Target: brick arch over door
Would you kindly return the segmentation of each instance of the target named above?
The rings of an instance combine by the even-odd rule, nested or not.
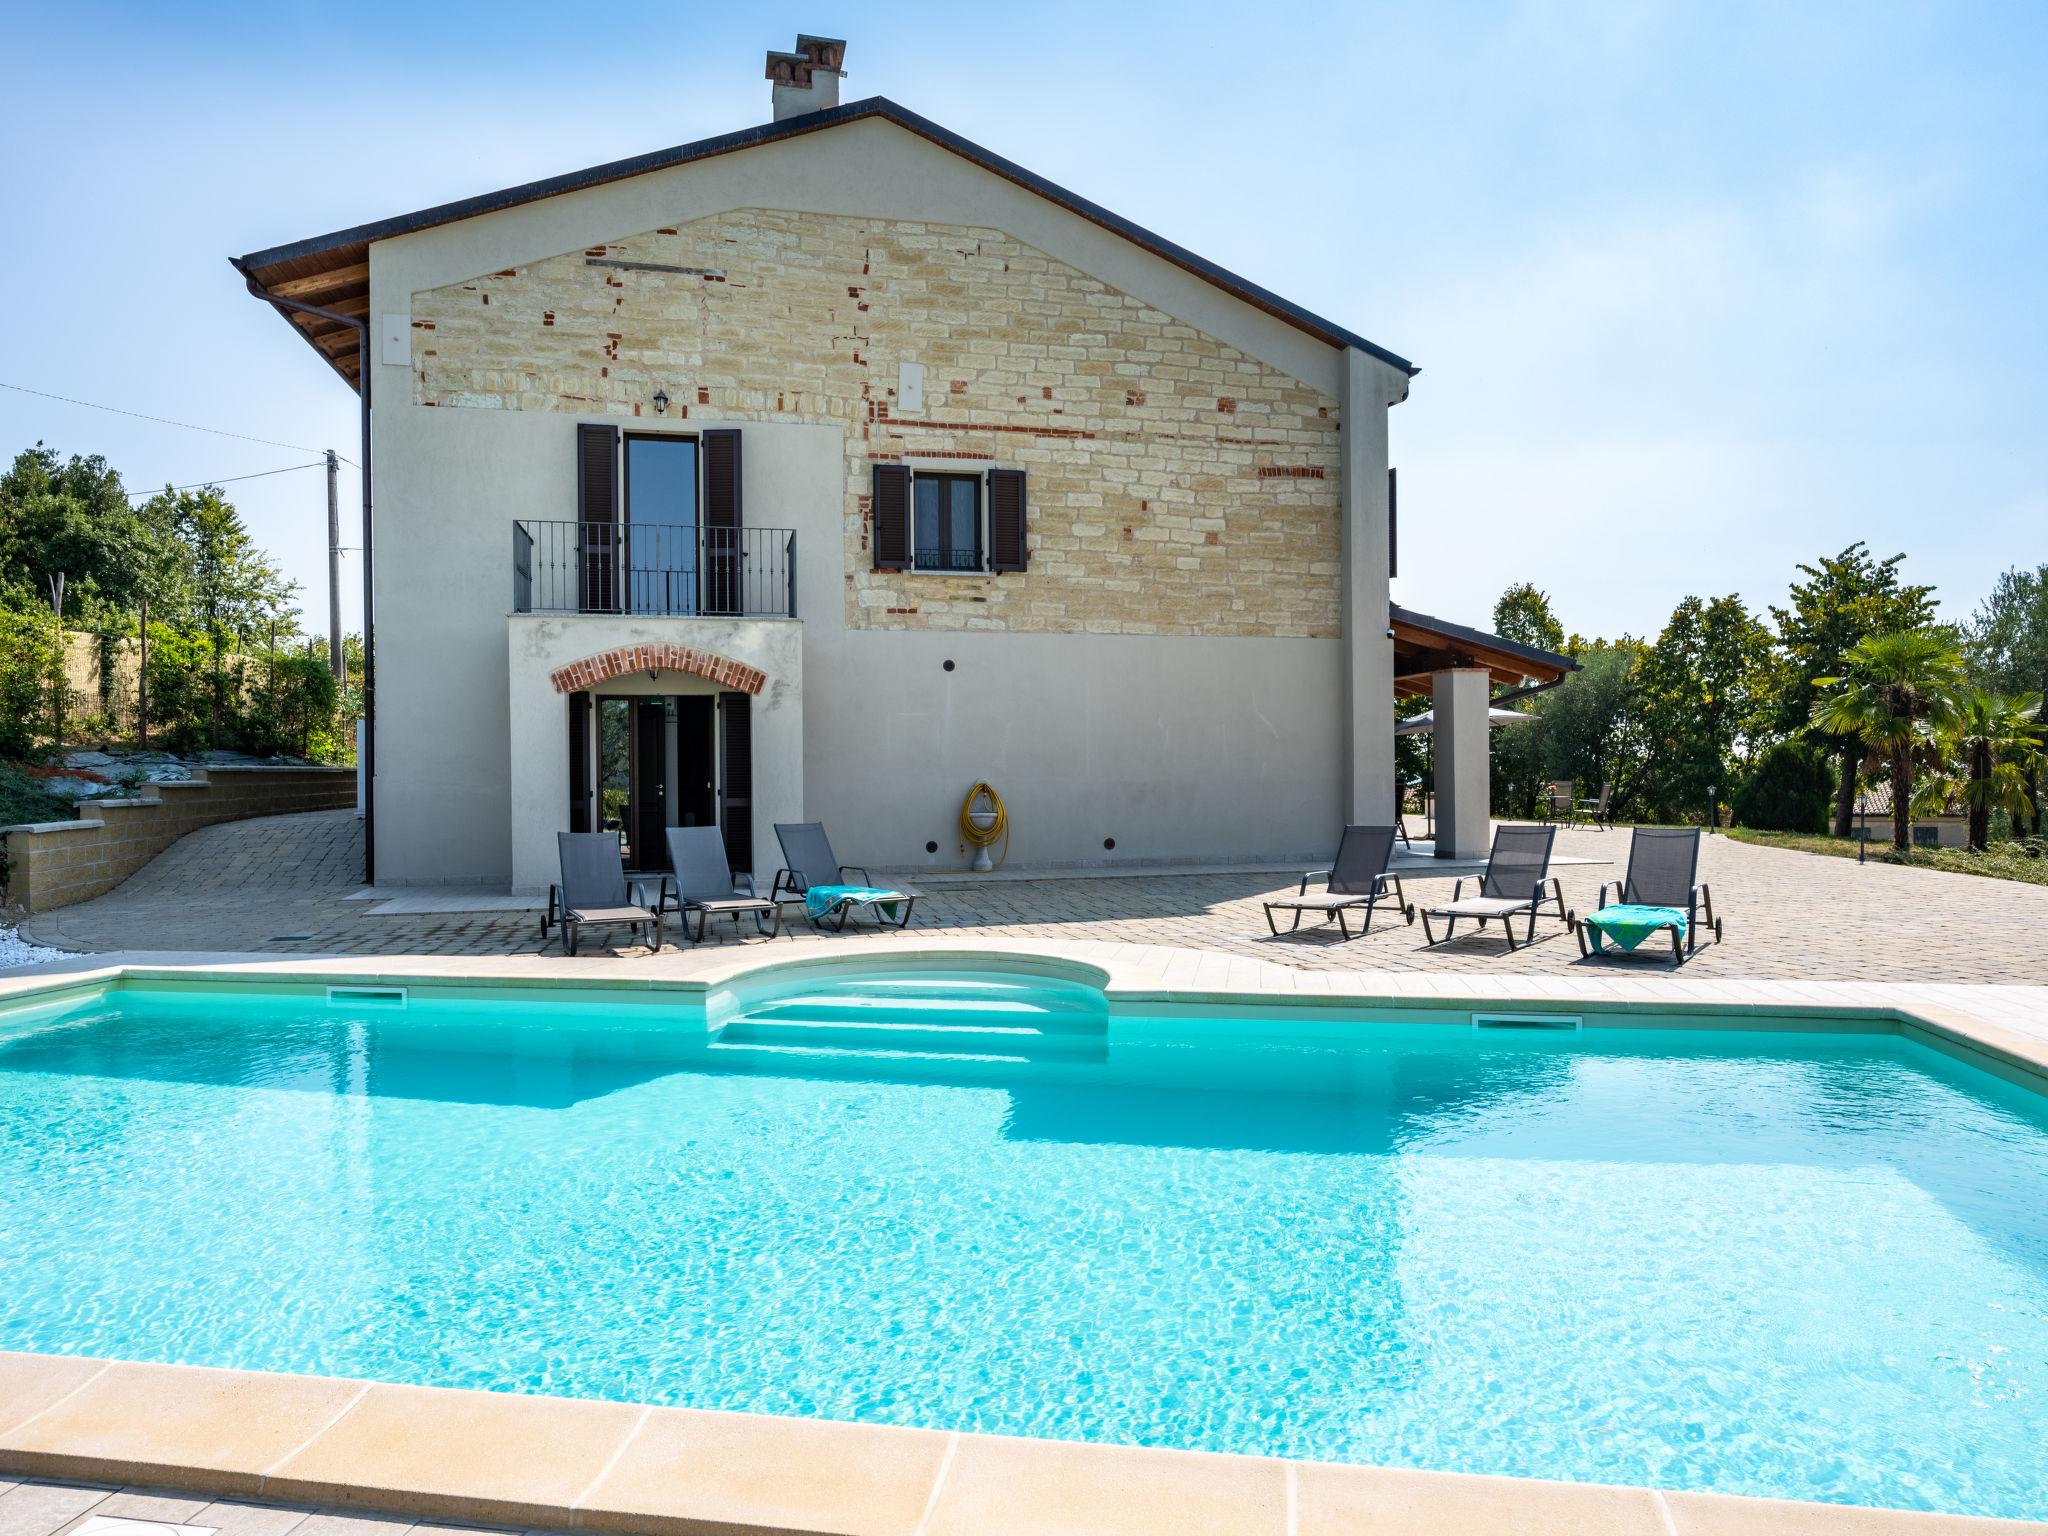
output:
[[[756,695],[762,692],[767,680],[765,672],[726,656],[673,643],[625,645],[589,656],[551,672],[551,681],[556,692],[567,693],[589,689],[609,679],[636,672],[668,670],[685,672],[708,679],[722,687]]]

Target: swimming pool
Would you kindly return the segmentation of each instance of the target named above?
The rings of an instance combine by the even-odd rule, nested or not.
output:
[[[978,1430],[2016,1516],[2048,1515],[2048,1118],[2040,1098],[1893,1033],[1793,1028],[1476,1028],[1466,1016],[1308,1028],[1269,1019],[1112,1017],[1090,986],[1012,973],[784,977],[720,1002],[658,992],[483,996],[135,986],[0,1015],[0,1347]]]

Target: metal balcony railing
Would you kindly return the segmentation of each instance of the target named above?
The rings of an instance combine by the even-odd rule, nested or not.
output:
[[[737,529],[677,524],[517,520],[513,537],[514,612],[523,613],[588,613],[770,617],[796,617],[795,530],[751,527]]]

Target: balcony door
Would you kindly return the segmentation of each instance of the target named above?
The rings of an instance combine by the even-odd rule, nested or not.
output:
[[[700,612],[700,447],[696,437],[628,434],[624,441],[623,597],[625,611],[644,614],[689,615]]]

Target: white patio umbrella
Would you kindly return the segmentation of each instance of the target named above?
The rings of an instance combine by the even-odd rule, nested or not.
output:
[[[1430,710],[1396,723],[1395,735],[1405,735],[1432,732],[1434,728],[1434,711]],[[1525,723],[1535,718],[1534,714],[1495,707],[1488,711],[1489,725],[1496,726]]]

